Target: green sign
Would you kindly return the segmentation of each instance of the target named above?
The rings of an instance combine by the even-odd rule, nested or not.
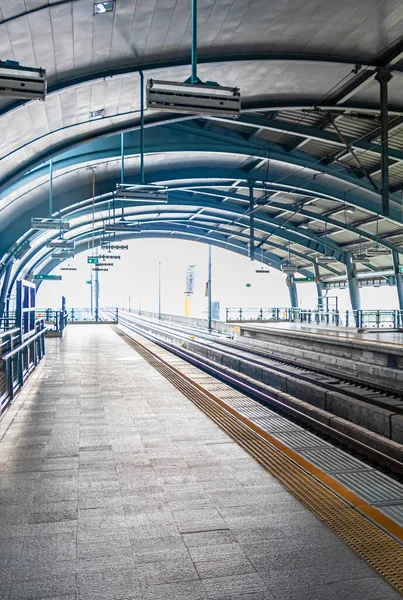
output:
[[[90,281],[92,280],[88,280],[87,282],[86,280],[86,284],[90,284],[90,286],[92,282]]]
[[[302,278],[294,278],[294,282],[297,283],[314,282],[315,280],[315,278],[313,277],[306,277]]]
[[[250,283],[246,283],[246,287],[249,288],[251,287],[251,284]]]
[[[87,263],[90,264],[98,264],[98,257],[87,257]]]
[[[403,265],[402,265],[400,266],[399,267],[399,273],[403,273]]]
[[[61,275],[57,275],[39,274],[35,274],[34,277],[34,279],[41,280],[48,280],[57,281],[62,280],[62,276]]]

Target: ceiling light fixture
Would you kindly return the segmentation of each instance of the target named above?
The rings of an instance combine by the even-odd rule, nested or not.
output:
[[[61,239],[62,240],[53,240],[49,242],[48,241],[47,247],[51,248],[60,249],[74,249],[75,247],[75,241],[69,241]]]
[[[189,112],[195,114],[206,114],[212,116],[225,116],[235,118],[239,117],[241,110],[241,100],[239,88],[225,87],[217,85],[183,83],[150,79],[147,83],[146,94],[147,92],[147,108],[163,110],[171,112]]]
[[[372,257],[383,256],[387,256],[390,254],[390,250],[388,248],[377,246],[373,247],[369,247],[366,251],[368,256]]]
[[[127,221],[117,221],[119,222],[112,223],[105,225],[105,232],[129,232],[140,233],[141,229],[139,224]]]
[[[59,229],[65,231],[70,229],[70,223],[57,218],[48,217],[46,218],[31,218],[31,229],[43,229],[48,230],[55,229]]]
[[[101,14],[109,12],[113,12],[115,7],[115,0],[108,0],[110,1],[96,2],[94,4],[94,15]]]
[[[34,99],[45,100],[47,88],[46,73],[45,69],[21,66],[18,61],[0,61],[0,95],[11,98]]]
[[[331,256],[318,256],[316,259],[316,263],[319,264],[325,264],[337,262],[337,260],[335,257]]]
[[[159,203],[168,203],[168,188],[164,186],[142,185],[117,184],[116,189],[116,198],[121,199],[125,199],[138,200],[142,202]]]

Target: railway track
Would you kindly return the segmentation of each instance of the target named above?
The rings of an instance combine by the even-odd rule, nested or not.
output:
[[[186,360],[199,368],[239,390],[261,403],[290,418],[337,444],[375,463],[400,478],[403,477],[403,446],[396,451],[395,444],[386,439],[383,444],[378,435],[370,434],[366,440],[362,435],[356,436],[357,426],[351,432],[335,428],[330,414],[324,419],[324,411],[307,410],[300,400],[290,404],[281,394],[272,389],[268,390],[257,381],[225,368],[221,365],[196,354],[186,347],[189,342],[202,344],[210,348],[221,344],[226,353],[232,352],[237,357],[244,356],[258,364],[263,361],[265,367],[267,359],[263,360],[258,352],[256,357],[242,349],[232,347],[232,342],[214,334],[209,334],[201,330],[179,327],[137,318],[129,314],[122,313],[119,320],[121,325],[128,330],[144,337],[150,341]],[[324,383],[328,389],[336,388],[340,391],[340,381],[328,376]],[[303,377],[309,383],[311,374],[305,374],[299,369],[291,375],[297,378]],[[383,401],[378,396],[366,398],[367,403],[378,406]],[[175,336],[176,344],[163,336]],[[314,384],[318,386],[317,373]],[[355,397],[354,390],[350,396]],[[286,366],[277,368],[283,370]]]
[[[182,338],[184,343],[193,339],[199,344],[204,344],[210,347],[221,347],[229,355],[252,362],[256,365],[269,368],[284,375],[293,375],[300,380],[331,391],[336,391],[365,402],[386,409],[392,409],[398,414],[403,414],[403,393],[391,388],[386,390],[383,385],[375,386],[360,383],[347,376],[342,377],[334,375],[330,375],[321,368],[302,366],[295,359],[281,357],[272,352],[255,348],[230,339],[226,336],[209,333],[204,330],[166,322],[158,322],[131,315],[127,312],[120,315],[121,322],[131,323],[135,322],[144,329],[151,326],[154,331],[164,334],[170,332]]]

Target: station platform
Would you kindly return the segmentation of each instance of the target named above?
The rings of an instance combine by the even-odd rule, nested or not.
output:
[[[339,341],[362,342],[370,345],[371,343],[385,345],[400,346],[403,353],[403,331],[397,331],[386,328],[375,331],[368,331],[360,332],[354,328],[319,325],[309,325],[298,323],[254,323],[244,324],[238,321],[237,325],[241,330],[256,329],[264,331],[273,331],[288,332],[296,334],[305,334],[325,336]]]
[[[359,600],[396,600],[402,597],[352,550],[221,429],[108,326],[80,325],[68,327],[64,338],[47,340],[47,357],[0,423],[0,506],[0,599],[126,600],[338,600],[344,598]]]

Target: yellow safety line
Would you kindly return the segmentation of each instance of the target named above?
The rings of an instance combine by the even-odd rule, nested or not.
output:
[[[142,357],[159,371],[183,393],[205,412],[256,459],[288,489],[362,557],[368,561],[378,572],[401,592],[403,592],[403,546],[384,531],[403,541],[403,528],[357,495],[264,430],[255,423],[230,406],[224,401],[146,346],[156,347],[161,354],[169,356],[168,352],[149,342],[145,345],[117,331]],[[190,369],[198,372],[211,381],[219,382],[192,365]],[[176,361],[189,367],[188,363],[171,354]]]

